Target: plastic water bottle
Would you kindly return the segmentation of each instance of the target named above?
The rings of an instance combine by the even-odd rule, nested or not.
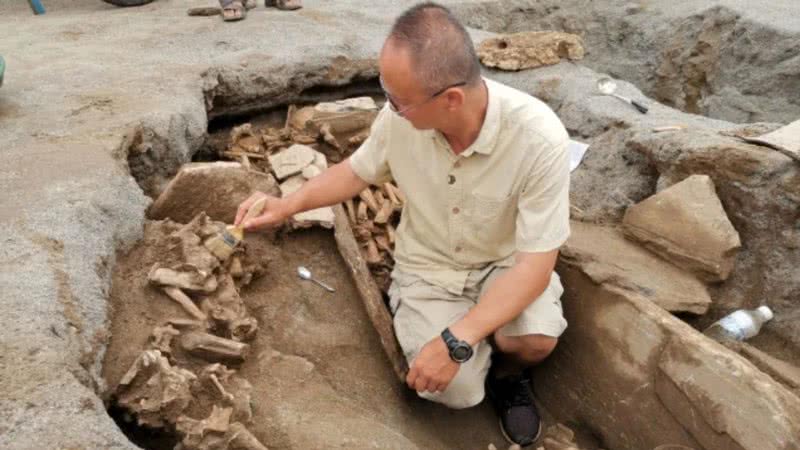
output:
[[[761,306],[753,310],[737,310],[720,319],[705,330],[704,334],[718,341],[732,340],[739,341],[743,341],[752,337],[758,334],[763,324],[773,318],[773,313],[769,307],[765,306]]]

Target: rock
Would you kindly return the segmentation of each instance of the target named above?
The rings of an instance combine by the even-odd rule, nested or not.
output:
[[[314,115],[306,122],[306,127],[316,131],[321,131],[325,125],[329,133],[334,136],[336,140],[343,134],[355,132],[369,128],[377,115],[378,111],[377,105],[371,97],[358,97],[331,102],[323,102],[314,106]]]
[[[584,221],[620,221],[628,207],[652,195],[656,189],[658,173],[650,161],[639,153],[625,146],[628,133],[616,129],[612,129],[594,138],[581,163],[570,175],[570,203],[572,207],[572,218]],[[614,180],[613,184],[606,180]]]
[[[744,137],[743,139],[749,142],[766,145],[775,149],[787,156],[799,162],[800,162],[800,120],[793,121],[793,123],[764,135],[755,137]]]
[[[682,180],[694,174],[705,174],[712,178],[718,198],[727,208],[728,218],[740,236],[743,247],[739,250],[733,270],[725,282],[713,287],[715,302],[710,322],[736,309],[754,307],[755,298],[767,300],[778,316],[788,316],[797,310],[797,294],[800,284],[796,269],[800,264],[800,249],[795,243],[798,230],[797,213],[800,208],[800,165],[791,159],[771,149],[744,143],[736,138],[723,136],[710,130],[696,128],[669,135],[664,134],[636,133],[629,137],[628,145],[651,160],[660,174],[671,180]],[[800,328],[794,320],[775,321],[768,330],[784,342],[790,343],[794,349],[800,348]]]
[[[560,339],[558,348],[533,374],[538,397],[552,415],[567,423],[591,423],[603,448],[652,449],[667,443],[698,449],[786,450],[795,448],[799,424],[792,418],[799,417],[800,399],[737,355],[725,349],[647,299],[644,292],[623,288],[612,282],[598,283],[592,274],[598,261],[588,257],[575,258],[567,256],[560,258],[557,269],[566,291],[561,299],[565,316],[570,325]],[[614,256],[622,254],[618,247],[601,241],[597,247]],[[586,234],[578,227],[573,226],[574,235]],[[713,444],[705,438],[713,435],[719,439]],[[594,235],[595,240],[604,240],[601,235]],[[751,434],[761,441],[755,444]]]
[[[317,166],[312,164],[306,167],[302,170],[302,176],[307,180],[309,180],[314,177],[318,175],[323,172]]]
[[[661,179],[664,188],[695,174],[708,175],[713,181],[717,194],[742,242],[733,271],[727,281],[707,287],[714,301],[707,314],[695,321],[694,326],[702,328],[733,310],[758,306],[760,301],[768,301],[778,317],[793,317],[798,309],[797,298],[800,282],[796,268],[800,266],[800,229],[797,224],[800,207],[800,164],[772,149],[745,143],[724,133],[743,131],[743,126],[689,114],[654,105],[650,115],[642,115],[621,102],[608,102],[592,95],[599,75],[584,67],[568,64],[560,64],[532,71],[492,73],[496,80],[543,98],[557,113],[573,136],[591,144],[583,163],[571,174],[570,203],[585,211],[585,215],[573,208],[573,216],[585,221],[606,223],[620,221],[627,207],[653,194],[657,179]],[[761,333],[778,344],[764,347],[799,366],[800,320],[778,320]],[[618,81],[621,94],[631,97],[641,95],[632,84]],[[685,125],[684,130],[654,133],[653,129],[667,124]],[[756,135],[780,128],[779,123],[758,127]]]
[[[577,222],[571,222],[572,234],[562,249],[563,257],[580,265],[589,277],[598,284],[608,284],[627,291],[635,292],[668,311],[701,314],[705,313],[711,303],[711,299],[704,285],[688,272],[683,271],[624,238],[622,232],[615,227],[594,225]]]
[[[192,163],[184,165],[149,209],[148,215],[151,219],[158,220],[168,218],[181,223],[187,223],[199,213],[204,212],[213,220],[229,223],[234,221],[238,205],[256,191],[261,191],[273,195],[277,194],[277,183],[271,175],[258,172],[245,170],[238,162],[214,162],[212,163]]]
[[[745,342],[728,341],[723,343],[726,347],[730,348],[745,357],[757,367],[800,397],[800,368],[778,358],[772,356]]]
[[[292,218],[292,226],[299,228],[305,228],[316,225],[326,228],[333,228],[335,217],[333,211],[330,207],[324,207],[295,214]],[[280,186],[281,193],[284,197],[300,189],[306,180],[302,175],[298,175],[285,180]]]
[[[575,433],[570,428],[563,424],[557,422],[557,424],[547,427],[542,439],[543,447],[540,447],[541,450],[581,450],[575,440]]]
[[[632,207],[627,210],[623,220],[625,234],[677,266],[686,268],[702,279],[712,282],[726,280],[732,271],[738,250],[741,246],[739,235],[729,220],[721,203],[716,194],[713,182],[707,175],[693,175]]]
[[[295,144],[284,150],[269,156],[268,159],[274,173],[279,180],[285,180],[287,177],[301,173],[301,171],[315,160],[316,151],[312,148],[306,145],[299,144]]]
[[[731,449],[735,448],[773,450],[798,448],[797,438],[800,434],[800,399],[749,362],[704,337],[694,334],[685,336],[673,335],[661,353],[658,363],[658,371],[655,378],[655,388],[662,403],[700,444],[700,448],[715,449]]]
[[[553,31],[535,31],[531,32],[523,32],[486,39],[478,46],[477,51],[479,58],[484,65],[501,69],[513,71],[540,67],[559,63],[561,59],[580,60],[584,55],[583,43],[579,36],[568,33]]]
[[[328,165],[326,157],[323,153],[316,151],[315,154],[314,160],[312,164],[316,167],[321,171],[323,171],[328,168]]]
[[[317,114],[317,117],[323,118],[327,115],[344,113],[356,111],[377,111],[378,109],[377,105],[371,97],[363,96],[329,102],[321,102],[315,105],[314,109]]]

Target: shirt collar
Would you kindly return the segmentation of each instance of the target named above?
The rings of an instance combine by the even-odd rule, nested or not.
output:
[[[466,149],[460,155],[464,157],[468,157],[474,153],[488,155],[492,153],[500,128],[500,101],[495,82],[489,79],[483,78],[485,84],[487,89],[488,100],[487,109],[483,123],[477,139]],[[431,130],[433,138],[446,147],[447,147],[447,141],[439,131]]]

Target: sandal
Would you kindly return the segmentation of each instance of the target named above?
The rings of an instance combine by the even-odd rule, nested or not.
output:
[[[296,10],[302,8],[302,0],[265,0],[265,7],[269,7],[273,6],[280,10]]]
[[[219,0],[222,16],[224,21],[237,21],[245,19],[247,14],[247,8],[246,8],[243,0]]]

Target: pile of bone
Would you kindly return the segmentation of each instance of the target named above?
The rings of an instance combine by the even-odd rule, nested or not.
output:
[[[239,294],[241,288],[263,271],[262,265],[248,262],[245,249],[239,246],[227,260],[219,260],[204,244],[217,236],[224,224],[211,221],[203,213],[185,226],[166,221],[166,226],[176,228],[168,236],[162,263],[156,263],[149,271],[148,282],[182,307],[188,317],[168,319],[154,329],[146,347],[119,382],[115,392],[117,403],[135,417],[139,425],[176,431],[183,438],[177,448],[184,450],[266,449],[245,427],[253,421],[250,400],[251,385],[237,374],[236,368],[248,357],[249,342],[254,338],[258,328],[257,320],[250,315]]]
[[[379,187],[369,187],[362,191],[356,199],[348,200],[345,205],[350,223],[356,239],[360,246],[362,253],[378,285],[386,293],[390,283],[390,274],[394,264],[393,256],[395,240],[395,232],[405,200],[404,194],[392,182],[388,182]]]
[[[233,128],[229,143],[220,156],[238,160],[248,169],[256,168],[274,176],[280,184],[281,195],[285,197],[301,188],[303,184],[327,168],[329,160],[335,162],[347,157],[369,136],[370,128],[379,108],[371,97],[360,97],[332,102],[326,102],[300,108],[289,106],[284,128],[268,128],[257,131],[249,123]],[[394,264],[393,253],[396,228],[404,201],[403,193],[392,183],[386,183],[378,188],[366,188],[358,197],[346,203],[347,213],[357,241],[379,287],[386,293],[390,283],[390,274]],[[292,229],[314,226],[333,228],[334,212],[327,207],[296,214],[288,223]]]
[[[267,160],[270,155],[298,144],[308,146],[327,155],[328,159],[333,162],[338,162],[350,155],[369,135],[371,125],[377,115],[378,105],[369,97],[360,97],[331,102],[325,102],[297,109],[294,105],[289,107],[285,123],[282,128],[267,127],[256,132],[250,122],[234,128],[231,133],[229,144],[220,153],[220,157],[239,161],[247,168],[256,167],[268,173],[272,170]]]

